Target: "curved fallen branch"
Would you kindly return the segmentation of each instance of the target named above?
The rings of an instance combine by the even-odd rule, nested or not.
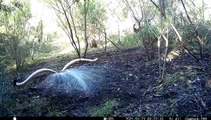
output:
[[[43,75],[48,75],[53,73],[57,73],[57,72],[51,69],[46,68],[43,68],[39,69],[32,73],[28,78],[21,82],[17,82],[17,80],[14,81],[14,85],[21,86],[25,84],[30,80],[33,78],[38,77],[45,76]],[[66,70],[69,66],[77,62],[82,61],[93,62],[97,60],[99,58],[92,59],[78,58],[80,59],[75,59],[66,64],[60,72],[62,72]]]

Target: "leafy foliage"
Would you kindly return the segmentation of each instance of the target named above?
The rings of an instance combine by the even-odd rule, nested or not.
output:
[[[102,31],[103,21],[105,20],[105,16],[104,12],[105,12],[104,8],[100,3],[99,1],[95,0],[76,1],[68,0],[67,1],[63,0],[56,0],[52,1],[46,1],[55,11],[60,21],[59,23],[61,27],[68,37],[72,46],[79,57],[84,56],[85,58],[88,48],[88,46],[90,42],[95,36],[96,35]],[[82,47],[83,48],[85,49],[83,51]]]
[[[147,24],[143,26],[142,25],[141,32],[139,33],[143,39],[154,38],[158,36],[159,34],[158,27],[154,25],[147,25]]]
[[[199,23],[193,26],[194,25],[187,25],[183,26],[181,31],[182,31],[183,44],[186,46],[197,55],[199,54],[203,54],[203,52],[208,52],[210,49],[210,39],[211,33],[209,29],[211,28],[205,23],[203,24],[204,23]],[[201,59],[203,59],[202,57]]]
[[[141,41],[142,41],[144,47],[147,53],[148,59],[151,60],[155,58],[156,51],[157,47],[157,37],[159,33],[158,31],[158,27],[154,25],[149,25],[145,24],[147,25],[142,26],[141,30],[138,33],[139,36]]]
[[[6,56],[3,58],[10,58],[11,63],[13,63],[13,61],[16,65],[16,69],[20,71],[20,67],[24,65],[25,61],[25,58],[29,55],[26,47],[27,45],[26,44],[25,29],[26,31],[25,26],[27,22],[31,16],[30,12],[30,8],[27,2],[21,1],[23,2],[16,1],[12,1],[10,5],[8,5],[8,6],[13,9],[10,11],[6,11],[0,12],[1,20],[1,25],[0,27],[2,28],[0,32],[2,33],[4,37],[0,37],[2,38],[1,41],[4,41],[1,49],[4,49],[6,53]]]
[[[179,82],[188,83],[188,81],[194,78],[195,76],[196,78],[196,73],[193,71],[192,71],[188,73],[181,72],[179,73],[170,74],[166,74],[164,79],[165,79],[163,84],[166,85],[166,86],[176,84],[174,83],[181,81]]]
[[[127,34],[126,36],[122,37],[121,41],[118,41],[118,43],[121,47],[125,48],[129,48],[133,47],[138,46],[141,44],[140,40],[136,38],[136,35],[132,34]]]
[[[21,70],[25,67],[27,58],[31,57],[32,60],[34,60],[34,56],[35,56],[37,52],[43,52],[41,51],[44,47],[48,48],[51,47],[45,43],[50,41],[45,40],[43,33],[43,24],[41,20],[37,26],[33,26],[29,24],[29,19],[31,18],[31,14],[29,2],[25,1],[10,1],[10,4],[6,5],[11,10],[6,10],[0,11],[1,22],[0,25],[1,30],[0,31],[0,42],[1,40],[0,49],[2,54],[0,54],[1,63],[4,64],[13,66],[15,64],[17,72]],[[4,4],[0,4],[4,6],[5,6]],[[49,52],[50,48],[48,51]]]
[[[98,107],[96,107],[91,110],[91,114],[92,116],[105,117],[109,115],[113,111],[114,107],[118,106],[119,103],[115,100],[109,100],[107,101]]]

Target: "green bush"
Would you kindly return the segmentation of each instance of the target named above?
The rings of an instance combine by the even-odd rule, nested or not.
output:
[[[157,45],[157,39],[159,34],[157,33],[159,33],[157,27],[153,25],[145,25],[141,27],[141,31],[139,31],[138,36],[139,38],[142,42],[146,52],[147,56],[148,59],[150,60],[154,59],[156,55]]]
[[[124,37],[122,37],[121,41],[118,42],[118,43],[121,47],[126,48],[135,47],[141,45],[140,43],[141,43],[139,39],[137,39],[137,37],[133,34],[129,34],[125,35]]]
[[[90,111],[91,115],[93,116],[104,117],[110,115],[113,111],[114,108],[120,104],[115,100],[109,100],[107,101],[101,105],[97,107],[92,108]]]
[[[142,25],[141,32],[138,33],[142,36],[142,38],[146,39],[153,38],[157,38],[155,37],[159,35],[159,32],[157,26],[153,25],[144,25],[143,27]]]
[[[206,51],[204,52],[208,52],[210,48],[210,44],[211,32],[209,29],[209,25],[205,23],[204,24],[200,23],[198,23],[193,26],[194,25],[187,25],[183,26],[181,31],[182,31],[183,44],[186,46],[188,46],[188,48],[192,51],[199,53],[200,48],[201,46],[202,50],[201,52]],[[200,42],[197,38],[197,35],[198,33],[199,40],[200,38]],[[195,32],[195,28],[193,27],[196,27],[197,33]]]
[[[178,81],[183,81],[181,82],[187,83],[189,79],[190,80],[195,78],[193,77],[196,77],[196,73],[193,71],[189,72],[186,72],[182,73],[184,72],[171,74],[166,74],[164,78],[164,83],[162,84],[169,86],[167,85],[171,85],[177,82]]]
[[[197,48],[198,44],[197,45],[196,37],[195,33],[194,26],[190,25],[185,25],[187,26],[183,26],[182,29],[182,35],[181,35],[183,39],[183,44],[187,46],[191,49],[193,50]]]

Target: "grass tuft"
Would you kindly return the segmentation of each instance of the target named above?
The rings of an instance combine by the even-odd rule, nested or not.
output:
[[[115,100],[109,100],[99,106],[97,107],[92,108],[90,111],[91,115],[94,116],[104,117],[109,115],[113,112],[114,108],[118,106],[120,104]]]

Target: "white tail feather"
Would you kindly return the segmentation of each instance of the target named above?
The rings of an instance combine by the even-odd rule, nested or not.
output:
[[[69,66],[75,63],[80,61],[84,61],[93,62],[97,60],[99,58],[91,59],[79,58],[80,59],[75,59],[66,64],[61,71],[62,71],[66,70]]]
[[[43,69],[39,69],[31,74],[27,79],[19,83],[17,81],[16,85],[19,86],[23,85],[29,81],[31,79],[35,77],[46,75],[46,73],[51,74],[51,73],[55,73],[57,72],[51,69],[45,68],[41,68]]]

